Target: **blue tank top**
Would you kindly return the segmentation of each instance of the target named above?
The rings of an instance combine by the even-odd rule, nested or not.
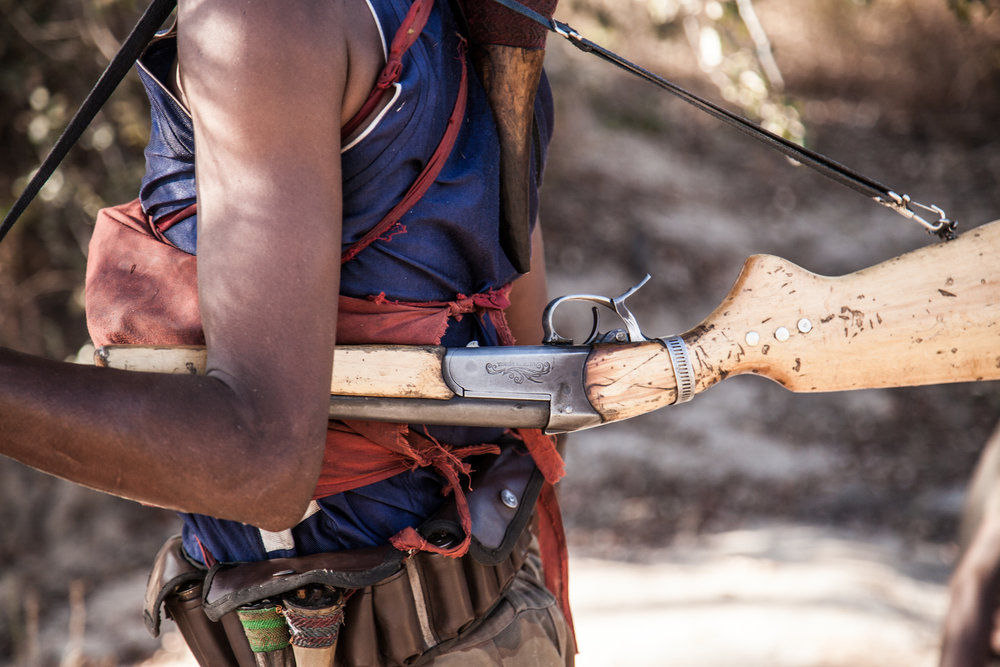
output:
[[[499,245],[499,143],[485,92],[470,65],[468,99],[463,126],[441,173],[421,200],[399,221],[406,231],[374,243],[341,267],[341,292],[349,296],[362,297],[382,292],[390,299],[406,301],[446,301],[460,294],[475,294],[505,285],[518,275]],[[343,192],[343,249],[350,246],[376,224],[401,199],[439,143],[457,95],[461,65],[458,59],[458,27],[446,2],[437,3],[419,39],[403,57],[403,68],[390,102],[342,152]],[[183,515],[186,550],[199,558],[199,541],[219,561],[248,561],[383,544],[402,528],[418,524],[441,505],[441,478],[430,469],[420,469],[312,503],[305,519],[291,530],[273,534],[242,524],[199,515]],[[168,81],[176,55],[176,40],[169,36],[156,40],[141,58],[138,70],[151,102],[151,135],[146,150],[146,171],[140,190],[141,205],[154,222],[177,213],[195,203],[194,136],[190,114],[161,82]],[[537,212],[537,194],[553,121],[552,97],[544,76],[536,102],[535,181],[531,184],[532,218]],[[468,317],[450,323],[442,345],[497,345],[497,334],[487,319]],[[367,0],[382,36],[384,54],[409,7],[408,0]],[[496,429],[434,429],[435,437],[456,444],[488,442],[500,435]],[[197,253],[196,214],[170,227],[164,235],[183,251]]]

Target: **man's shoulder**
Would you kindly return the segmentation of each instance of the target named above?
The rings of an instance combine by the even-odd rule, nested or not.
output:
[[[261,67],[311,63],[313,67],[323,68],[328,56],[343,55],[351,28],[350,21],[355,11],[350,8],[357,4],[354,0],[336,0],[325,2],[301,0],[179,0],[179,33],[183,44],[196,44],[201,48],[194,55],[202,57],[229,53],[232,66],[246,61]],[[219,59],[212,64],[224,67],[227,63]]]

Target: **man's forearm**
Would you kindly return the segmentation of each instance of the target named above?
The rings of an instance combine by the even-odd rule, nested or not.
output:
[[[113,494],[149,504],[272,526],[296,521],[312,490],[302,493],[299,488],[309,487],[308,470],[318,470],[318,456],[322,451],[322,432],[316,450],[290,447],[281,450],[280,456],[294,461],[278,461],[279,451],[251,424],[242,423],[239,407],[228,387],[213,377],[118,372],[46,360],[0,349],[0,453],[44,472]],[[249,478],[232,462],[250,460],[270,473]],[[282,471],[297,467],[299,481],[289,483]],[[274,484],[288,484],[280,494],[274,493]],[[282,506],[290,488],[290,509]]]

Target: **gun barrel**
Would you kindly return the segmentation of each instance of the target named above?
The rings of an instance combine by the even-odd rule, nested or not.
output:
[[[330,418],[381,421],[435,425],[470,426],[500,426],[508,428],[545,428],[549,420],[549,401],[455,398],[445,400],[410,398],[393,398],[331,395]]]

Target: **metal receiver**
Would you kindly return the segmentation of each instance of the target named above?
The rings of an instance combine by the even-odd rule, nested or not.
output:
[[[449,349],[444,358],[442,368],[444,381],[458,397],[543,402],[548,405],[549,416],[545,431],[553,434],[598,426],[604,421],[587,399],[583,384],[586,362],[590,352],[590,347],[541,345],[505,348],[502,361],[497,359],[496,348],[480,348],[476,347]]]

